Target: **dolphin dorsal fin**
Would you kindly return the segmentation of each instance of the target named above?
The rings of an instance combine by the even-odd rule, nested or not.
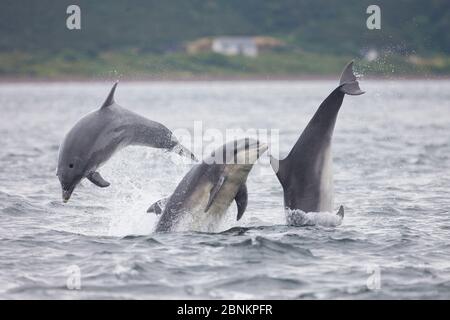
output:
[[[114,84],[102,106],[101,105],[101,109],[106,108],[110,106],[115,103],[114,98],[114,94],[117,86],[119,82],[120,81],[116,81]]]

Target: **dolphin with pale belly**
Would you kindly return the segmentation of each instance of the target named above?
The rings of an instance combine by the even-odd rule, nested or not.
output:
[[[237,205],[237,221],[241,218],[245,211],[248,197],[246,183],[249,172],[261,154],[267,150],[268,146],[253,139],[246,138],[240,140],[236,140],[226,144],[214,151],[211,155],[200,163],[193,166],[180,182],[173,193],[169,198],[157,201],[147,210],[161,215],[156,227],[156,232],[185,230],[213,232],[220,223],[231,203],[235,200]]]
[[[170,130],[160,123],[150,120],[124,108],[115,103],[114,96],[118,81],[113,86],[107,98],[100,108],[82,117],[66,135],[59,149],[57,173],[62,189],[62,196],[64,203],[69,200],[75,188],[82,179],[86,178],[96,185],[103,188],[111,185],[96,171],[118,151],[129,145],[137,145],[168,150],[195,160],[195,156],[187,149],[179,143]]]
[[[287,210],[300,210],[304,212],[331,212],[333,208],[333,185],[331,143],[336,120],[345,95],[360,95],[364,93],[360,88],[352,69],[353,65],[353,60],[344,69],[341,76],[339,85],[321,104],[287,157],[281,161],[271,157],[271,164],[283,188],[284,194],[284,205]],[[337,214],[343,218],[344,212],[342,205]]]

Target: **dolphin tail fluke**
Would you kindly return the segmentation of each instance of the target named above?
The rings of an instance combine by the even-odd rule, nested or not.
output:
[[[360,95],[364,93],[360,88],[356,77],[353,71],[353,65],[354,61],[350,61],[344,69],[341,75],[340,80],[340,89],[343,93],[351,95]]]
[[[337,213],[337,217],[338,216],[342,218],[344,218],[344,207],[341,205]]]
[[[163,212],[164,208],[167,203],[169,198],[162,198],[154,203],[147,209],[147,213],[153,213],[157,215],[159,215]]]

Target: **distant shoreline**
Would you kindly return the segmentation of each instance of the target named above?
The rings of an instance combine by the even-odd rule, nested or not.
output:
[[[355,71],[369,79],[450,79],[450,56],[424,59],[413,62],[403,56],[394,54],[381,56],[378,60],[368,61],[363,58],[306,52],[266,52],[254,58],[242,56],[229,56],[212,53],[197,54],[193,55],[181,52],[164,54],[125,52],[103,52],[93,56],[85,55],[76,52],[55,54],[7,53],[0,53],[0,83],[9,82],[58,82],[113,81],[119,79],[127,81],[167,81],[171,82],[226,81],[304,81],[336,79],[346,64],[351,60],[355,60]]]
[[[294,76],[290,75],[284,76],[251,76],[213,76],[209,75],[187,76],[169,76],[165,77],[157,76],[143,76],[132,77],[126,76],[114,78],[112,77],[53,77],[49,78],[41,77],[0,77],[0,84],[11,83],[45,83],[68,82],[102,82],[119,80],[125,82],[206,82],[204,81],[221,82],[250,81],[260,82],[269,81],[317,81],[336,80],[337,75],[302,75]],[[439,76],[435,75],[420,76],[418,75],[404,75],[400,76],[362,76],[363,80],[388,80],[398,81],[403,80],[407,81],[416,80],[450,80],[450,75]]]

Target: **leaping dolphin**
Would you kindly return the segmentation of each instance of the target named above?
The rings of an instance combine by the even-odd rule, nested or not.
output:
[[[192,231],[214,231],[234,199],[238,207],[237,220],[241,218],[245,211],[247,204],[247,191],[246,182],[249,172],[260,155],[266,151],[268,146],[256,140],[247,138],[228,143],[213,152],[211,156],[201,163],[194,165],[178,185],[173,193],[169,198],[160,200],[153,204],[147,211],[158,214],[163,213],[156,227],[156,232],[179,230],[180,225]]]
[[[286,209],[295,210],[299,209],[305,212],[317,212],[326,211],[331,212],[333,208],[333,182],[332,171],[331,142],[337,116],[345,95],[360,95],[364,93],[359,87],[358,81],[353,72],[353,60],[344,69],[341,76],[339,86],[323,101],[303,132],[293,148],[285,159],[279,161],[271,156],[271,164],[283,188],[284,194],[284,205]],[[343,217],[344,212],[342,206],[337,214]]]
[[[82,179],[86,178],[99,187],[107,187],[111,184],[105,180],[97,170],[119,150],[130,145],[138,145],[169,150],[196,160],[195,156],[187,149],[179,143],[170,130],[160,123],[147,119],[120,106],[113,100],[118,81],[113,86],[105,101],[99,109],[92,112],[80,119],[66,135],[59,149],[57,175],[61,184],[63,201],[67,202],[75,188]]]

